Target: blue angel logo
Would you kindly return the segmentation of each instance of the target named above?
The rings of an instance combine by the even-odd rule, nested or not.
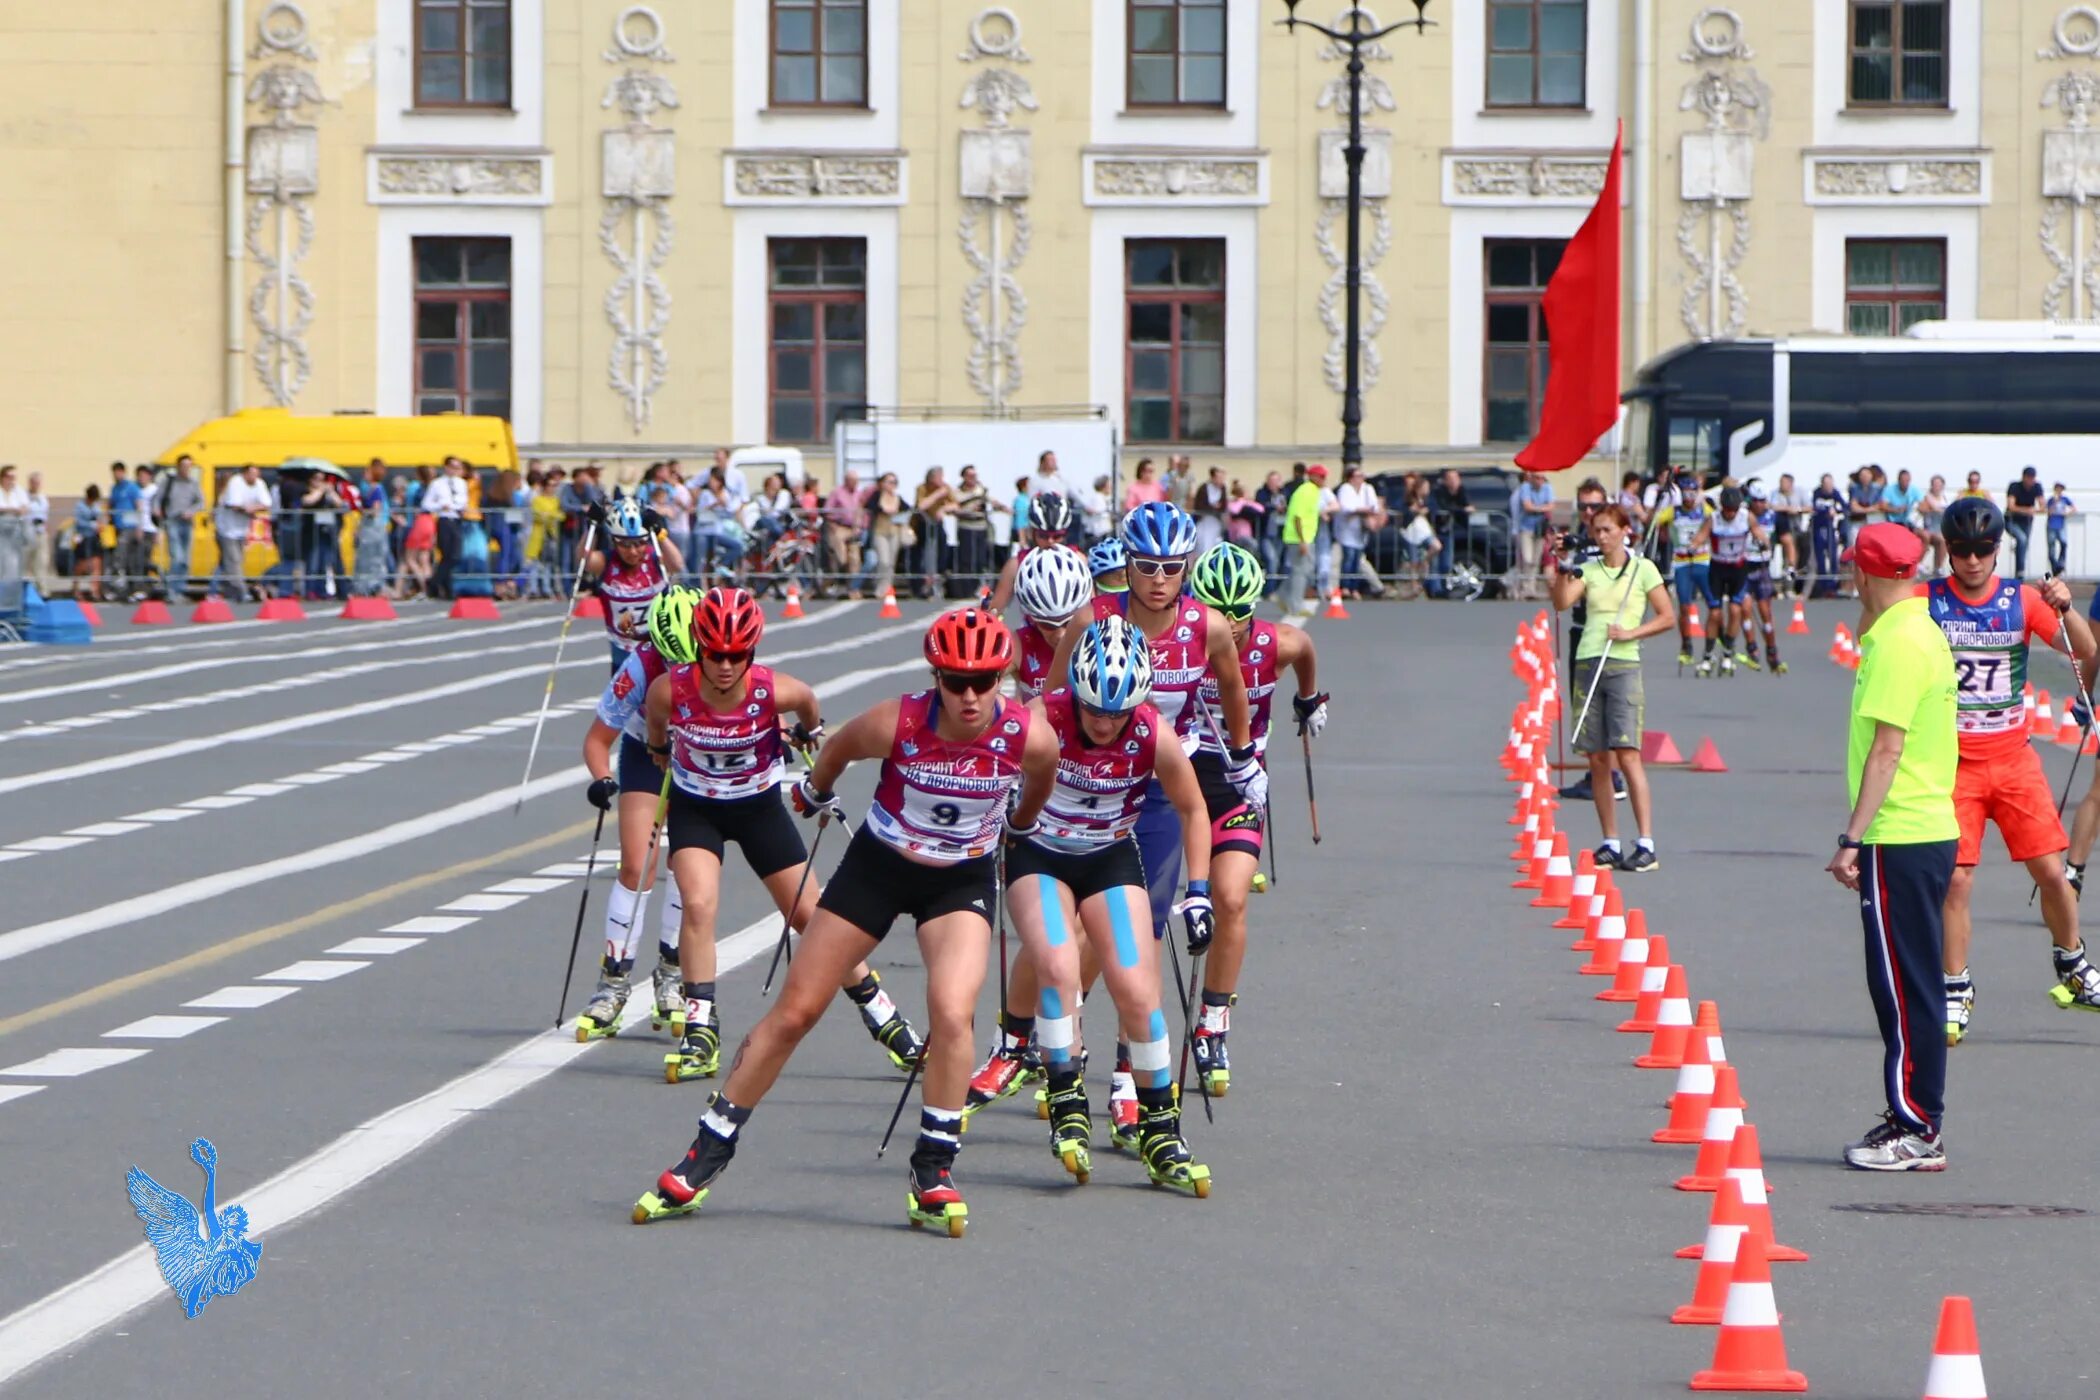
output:
[[[260,1242],[246,1239],[247,1213],[237,1205],[220,1212],[215,1209],[217,1152],[212,1143],[201,1138],[191,1143],[190,1154],[204,1172],[206,1181],[201,1212],[183,1196],[162,1186],[134,1165],[127,1175],[127,1192],[154,1251],[163,1277],[181,1302],[188,1317],[195,1318],[214,1295],[232,1295],[254,1278],[262,1251]]]

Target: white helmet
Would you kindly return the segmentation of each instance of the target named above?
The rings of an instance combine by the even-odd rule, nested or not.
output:
[[[1082,634],[1070,658],[1070,680],[1074,695],[1084,706],[1106,713],[1127,713],[1148,699],[1154,678],[1147,641],[1124,617],[1112,615],[1092,622]]]
[[[1049,622],[1061,622],[1073,616],[1093,598],[1093,580],[1085,556],[1067,545],[1032,548],[1023,558],[1016,575],[1015,596],[1027,618]]]

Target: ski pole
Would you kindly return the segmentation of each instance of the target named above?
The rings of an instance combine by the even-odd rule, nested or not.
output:
[[[2058,639],[2071,669],[2089,718],[2089,724],[2100,724],[2100,717],[2094,717],[2092,698],[2068,635],[2068,626],[2060,623]],[[2082,741],[2074,751],[2073,762],[2068,771],[2058,805],[2057,814],[2060,822],[2068,800],[2068,795],[2075,783],[2075,778],[2085,746]],[[2034,903],[2038,895],[2039,886],[2031,885],[2030,906]]]
[[[528,752],[528,758],[513,811],[514,816],[521,810],[557,680],[562,655],[575,612],[596,528],[596,521],[588,521],[581,543],[579,565],[558,639],[554,660],[549,672]]]
[[[554,1024],[554,1029],[559,1029],[565,1017],[566,998],[572,982],[575,957],[580,946],[580,937],[587,909],[591,878],[594,870],[607,809],[601,809],[594,829],[593,842],[583,883],[570,953],[567,959],[563,986]]]
[[[1269,868],[1268,881],[1271,888],[1276,887],[1280,882],[1277,870],[1276,846],[1278,844],[1273,824],[1272,803],[1265,801],[1263,816],[1264,832],[1264,845],[1268,860]]]
[[[1638,576],[1636,572],[1628,581],[1626,591],[1610,622],[1606,627],[1604,644],[1596,659],[1596,664],[1583,705],[1573,729],[1579,747],[1587,716],[1610,658],[1610,651],[1613,641],[1610,635],[1611,628],[1618,626],[1624,618],[1626,606],[1634,594]],[[1635,560],[1630,557],[1626,569],[1632,571]]]
[[[932,1042],[930,1037],[920,1055],[912,1064],[877,1153],[878,1159],[883,1157],[921,1069],[928,1061]],[[1004,930],[1003,897],[1004,875],[1003,852],[995,854],[993,864],[993,902],[999,909],[1002,934]],[[1003,977],[1000,992],[1002,1002],[1005,994]]]
[[[1171,928],[1166,935],[1174,971],[1174,980],[1184,1015],[1185,1030],[1177,1081],[1177,1086],[1185,1092],[1186,1075],[1195,1027],[1194,1003],[1199,990],[1203,959],[1206,954],[1193,955],[1191,980],[1185,989],[1182,983],[1178,946]],[[1215,1123],[1207,1077],[1199,1076],[1199,1085],[1207,1122]]]
[[[637,897],[622,928],[623,942],[631,942],[633,924],[638,916],[644,897],[653,885],[658,861],[659,846],[667,813],[671,784],[671,767],[667,761],[650,834],[645,865],[635,892]]]
[[[784,953],[791,960],[790,941],[793,913],[798,908],[829,820],[829,812],[819,813],[817,832],[804,865],[804,870],[797,886],[794,898],[783,917],[783,927],[762,987],[762,995],[769,993]]]
[[[1301,730],[1300,737],[1304,761],[1312,840],[1316,846],[1321,842],[1313,775],[1313,768],[1310,747],[1310,733]]]

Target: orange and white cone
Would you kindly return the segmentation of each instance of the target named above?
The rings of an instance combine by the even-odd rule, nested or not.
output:
[[[1592,852],[1586,848],[1576,854],[1569,900],[1563,915],[1550,926],[1556,930],[1567,929],[1579,930],[1585,927],[1593,895],[1597,887],[1598,875]]]
[[[1512,884],[1511,888],[1539,890],[1543,888],[1546,872],[1554,854],[1556,843],[1563,859],[1566,855],[1565,837],[1554,829],[1550,817],[1543,817],[1536,833],[1528,866]]]
[[[1731,1201],[1726,1211],[1718,1206],[1706,1232],[1692,1301],[1674,1310],[1669,1321],[1679,1325],[1713,1325],[1721,1322],[1732,1282],[1737,1258],[1748,1228],[1739,1220],[1723,1220],[1724,1214],[1740,1215],[1739,1192],[1732,1184],[1716,1194],[1719,1199]]]
[[[1577,970],[1582,975],[1613,976],[1618,966],[1627,926],[1621,893],[1614,885],[1607,893],[1605,910],[1598,923],[1590,961]]]
[[[1324,619],[1337,620],[1347,620],[1351,617],[1344,605],[1340,588],[1336,587],[1331,592],[1329,604],[1323,615]]]
[[[2031,737],[2047,740],[2054,737],[2055,725],[2050,693],[2044,688],[2037,692],[2035,704],[2029,716]]]
[[[1699,1391],[1806,1392],[1808,1384],[1804,1374],[1789,1369],[1772,1286],[1769,1263],[1759,1252],[1739,1250],[1720,1324],[1711,1368],[1692,1375],[1689,1388]]]
[[[1764,1179],[1755,1125],[1747,1123],[1737,1129],[1730,1150],[1730,1165],[1716,1194],[1712,1218],[1746,1226],[1743,1247],[1761,1249],[1770,1262],[1806,1262],[1810,1256],[1802,1250],[1777,1243],[1769,1203],[1770,1190]],[[1703,1257],[1704,1244],[1695,1244],[1676,1251],[1677,1258],[1696,1259]],[[1738,1189],[1728,1189],[1731,1181]]]
[[[1692,635],[1700,635],[1703,631],[1703,623],[1698,604],[1695,599],[1688,607],[1685,618],[1686,623]]]
[[[1689,1192],[1709,1192],[1717,1190],[1725,1178],[1736,1132],[1745,1122],[1745,1105],[1740,1095],[1736,1072],[1732,1066],[1722,1065],[1715,1068],[1715,1086],[1701,1140],[1699,1154],[1692,1172],[1674,1182],[1676,1189]]]
[[[1596,884],[1592,892],[1587,913],[1582,925],[1582,933],[1570,946],[1570,952],[1592,952],[1596,946],[1596,935],[1610,897],[1616,890],[1615,878],[1610,868],[1606,867],[1596,871]]]
[[[1637,909],[1628,914],[1627,938],[1621,949],[1620,960],[1613,984],[1596,994],[1595,1000],[1610,1002],[1634,1002],[1644,1004],[1652,1018],[1648,1030],[1653,1031],[1652,1016],[1659,1005],[1668,963],[1666,939],[1661,935],[1649,936],[1644,911]],[[1653,1000],[1646,999],[1644,995],[1651,981],[1654,989]]]
[[[1531,907],[1564,910],[1571,906],[1573,875],[1564,834],[1556,833],[1547,866],[1544,872],[1540,892],[1531,902]]]
[[[1636,1067],[1646,1069],[1676,1069],[1681,1065],[1693,1023],[1684,967],[1679,964],[1670,964],[1667,971],[1662,1001],[1658,1009],[1649,1050],[1632,1061]]]
[[[898,604],[894,587],[886,587],[878,618],[887,619],[901,618],[902,614]]]
[[[1971,1300],[1967,1296],[1953,1295],[1943,1299],[1934,1348],[1922,1400],[1988,1400]]]
[[[1684,1059],[1678,1070],[1676,1084],[1670,1103],[1670,1118],[1666,1126],[1651,1135],[1651,1141],[1661,1143],[1696,1144],[1701,1140],[1714,1086],[1715,1069],[1711,1051],[1719,1042],[1717,1009],[1714,1002],[1700,1002],[1692,1035],[1688,1039]]]
[[[1598,1000],[1631,1001],[1635,1003],[1633,1013],[1615,1028],[1618,1032],[1653,1035],[1658,1026],[1661,1009],[1667,993],[1668,970],[1671,965],[1667,940],[1662,934],[1647,936],[1647,959],[1645,965],[1631,978],[1635,985],[1625,995],[1599,996]],[[1628,980],[1628,972],[1622,955],[1619,982],[1607,991],[1618,993]],[[1634,935],[1629,920],[1629,940]]]
[[[1805,616],[1805,606],[1803,600],[1797,597],[1794,601],[1793,616],[1786,629],[1789,634],[1807,634],[1811,631]]]
[[[791,579],[786,586],[785,601],[782,613],[782,619],[800,618],[805,615],[797,582]]]

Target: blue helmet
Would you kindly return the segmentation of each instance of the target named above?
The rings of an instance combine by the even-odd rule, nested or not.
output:
[[[621,496],[612,501],[607,513],[607,533],[614,540],[639,540],[647,538],[648,531],[644,523],[642,508],[638,500],[632,496]]]
[[[1088,552],[1088,561],[1090,572],[1096,578],[1106,573],[1125,568],[1127,564],[1126,552],[1120,538],[1108,537],[1094,544]]]
[[[1081,704],[1098,711],[1119,714],[1129,712],[1145,702],[1151,692],[1153,676],[1148,643],[1124,617],[1110,616],[1092,622],[1082,634],[1070,657],[1070,687]]]
[[[1128,512],[1123,519],[1120,532],[1122,541],[1129,554],[1151,558],[1175,558],[1193,554],[1196,543],[1195,521],[1187,512],[1167,502],[1147,502]]]

